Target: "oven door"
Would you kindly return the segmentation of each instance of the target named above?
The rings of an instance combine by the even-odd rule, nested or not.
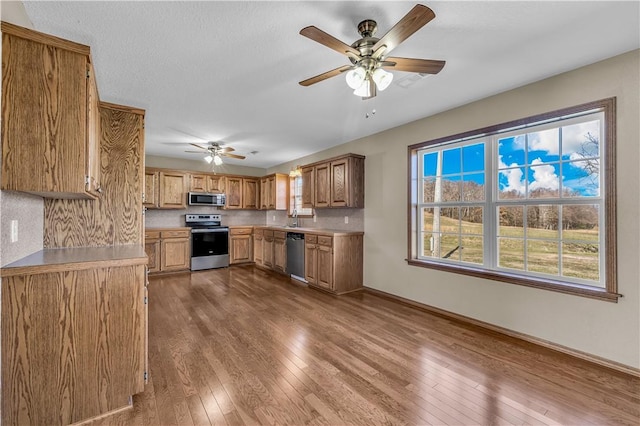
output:
[[[192,229],[192,257],[199,257],[223,255],[228,255],[228,228],[207,228],[205,229]]]

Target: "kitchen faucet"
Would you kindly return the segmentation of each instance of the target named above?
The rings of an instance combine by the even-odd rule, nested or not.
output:
[[[292,213],[292,215],[293,221],[291,226],[294,227],[298,227],[298,214],[296,209],[294,209]]]

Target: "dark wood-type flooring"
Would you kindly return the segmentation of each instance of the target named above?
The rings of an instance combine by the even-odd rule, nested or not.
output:
[[[100,424],[189,424],[368,425],[386,424],[513,425],[583,425],[640,424],[640,380],[572,357],[363,292],[336,297],[305,287],[275,274],[248,266],[153,278],[150,283],[149,334],[150,379],[144,393],[133,396],[134,408],[101,420]]]

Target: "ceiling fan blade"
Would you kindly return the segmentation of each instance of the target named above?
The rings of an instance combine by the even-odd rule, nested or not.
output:
[[[310,78],[299,82],[300,85],[305,86],[309,86],[316,83],[335,76],[339,74],[352,68],[352,66],[346,65],[326,72]]]
[[[228,157],[232,158],[241,159],[245,159],[246,157],[241,155],[226,153],[219,153],[220,156]]]
[[[209,149],[205,147],[202,147],[202,146],[192,143],[190,143],[188,144],[198,148],[206,151],[207,150]]]
[[[218,152],[222,153],[235,151],[235,149],[231,147],[220,147],[219,149],[218,147]]]
[[[414,33],[425,25],[435,17],[435,13],[429,8],[419,4],[415,6],[392,28],[373,46],[372,50],[379,56],[383,54],[387,54]],[[386,46],[386,49],[378,50],[381,46]]]
[[[201,154],[204,152],[200,151],[185,151],[183,152],[190,153],[196,153]]]
[[[354,48],[339,40],[325,32],[314,26],[310,26],[303,28],[300,32],[300,34],[306,37],[340,53],[345,55],[349,52],[359,57],[360,57],[360,52]]]
[[[387,57],[381,67],[400,71],[413,72],[431,74],[436,74],[440,72],[444,66],[446,62],[439,60],[433,60],[409,58],[391,57]],[[394,65],[385,63],[395,63]]]

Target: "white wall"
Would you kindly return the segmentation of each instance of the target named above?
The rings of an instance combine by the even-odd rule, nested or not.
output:
[[[636,368],[640,368],[640,230],[638,225],[640,192],[639,118],[640,114],[640,51],[634,51],[614,58],[547,79],[423,119],[273,168],[268,172],[287,171],[297,164],[304,164],[349,152],[365,155],[365,285],[380,290],[582,351]],[[598,300],[411,266],[404,261],[407,255],[407,145],[613,96],[617,96],[617,112],[618,262],[619,292],[624,295],[617,304]]]

